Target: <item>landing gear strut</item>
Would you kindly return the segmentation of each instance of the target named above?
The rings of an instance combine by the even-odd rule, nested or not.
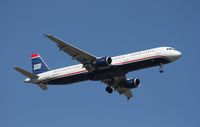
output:
[[[162,73],[164,72],[163,68],[163,64],[161,62],[160,65],[159,72]]]
[[[113,90],[110,86],[108,86],[107,85],[106,90],[110,95],[113,91]]]

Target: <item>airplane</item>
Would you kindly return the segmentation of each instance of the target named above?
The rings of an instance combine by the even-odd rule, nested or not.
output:
[[[126,96],[128,100],[133,96],[131,89],[138,88],[140,85],[140,79],[136,78],[127,78],[126,75],[129,72],[156,66],[159,66],[159,72],[163,74],[163,65],[170,63],[175,61],[181,57],[181,52],[171,47],[159,47],[137,52],[129,53],[128,54],[111,57],[109,56],[97,57],[72,45],[61,40],[49,34],[45,34],[44,36],[56,43],[57,47],[62,51],[63,51],[69,55],[74,59],[81,63],[76,65],[61,68],[52,70],[51,71],[45,62],[38,53],[36,53],[31,55],[32,61],[32,72],[30,72],[18,67],[14,67],[14,69],[23,75],[27,77],[23,82],[28,83],[37,84],[42,90],[46,90],[48,85],[62,85],[74,83],[89,80],[96,81],[100,81],[107,85],[105,89],[108,93],[112,93],[113,91],[117,91],[120,95],[122,94]]]

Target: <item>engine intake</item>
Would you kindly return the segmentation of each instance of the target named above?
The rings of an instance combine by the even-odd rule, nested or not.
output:
[[[125,83],[124,82],[124,87],[127,88],[131,89],[138,88],[140,85],[140,80],[137,78],[130,78],[132,79],[127,79]]]
[[[112,62],[112,58],[108,56],[107,56],[105,57],[104,57],[97,59],[94,63],[95,66],[98,67],[104,67],[110,65]]]

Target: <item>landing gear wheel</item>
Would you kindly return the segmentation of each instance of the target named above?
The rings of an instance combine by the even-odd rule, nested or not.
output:
[[[161,70],[160,69],[160,73],[163,73],[165,71]]]
[[[108,86],[107,88],[106,86],[106,90],[110,95],[113,91],[113,89],[112,88]]]
[[[163,68],[163,64],[161,62],[160,65],[159,72],[162,73],[164,72]]]

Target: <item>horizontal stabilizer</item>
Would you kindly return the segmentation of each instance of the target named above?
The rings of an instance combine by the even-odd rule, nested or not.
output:
[[[18,67],[14,67],[14,69],[23,75],[31,79],[34,79],[39,77],[35,74],[29,72],[25,70]]]
[[[43,90],[47,90],[47,84],[39,84],[38,86]]]

